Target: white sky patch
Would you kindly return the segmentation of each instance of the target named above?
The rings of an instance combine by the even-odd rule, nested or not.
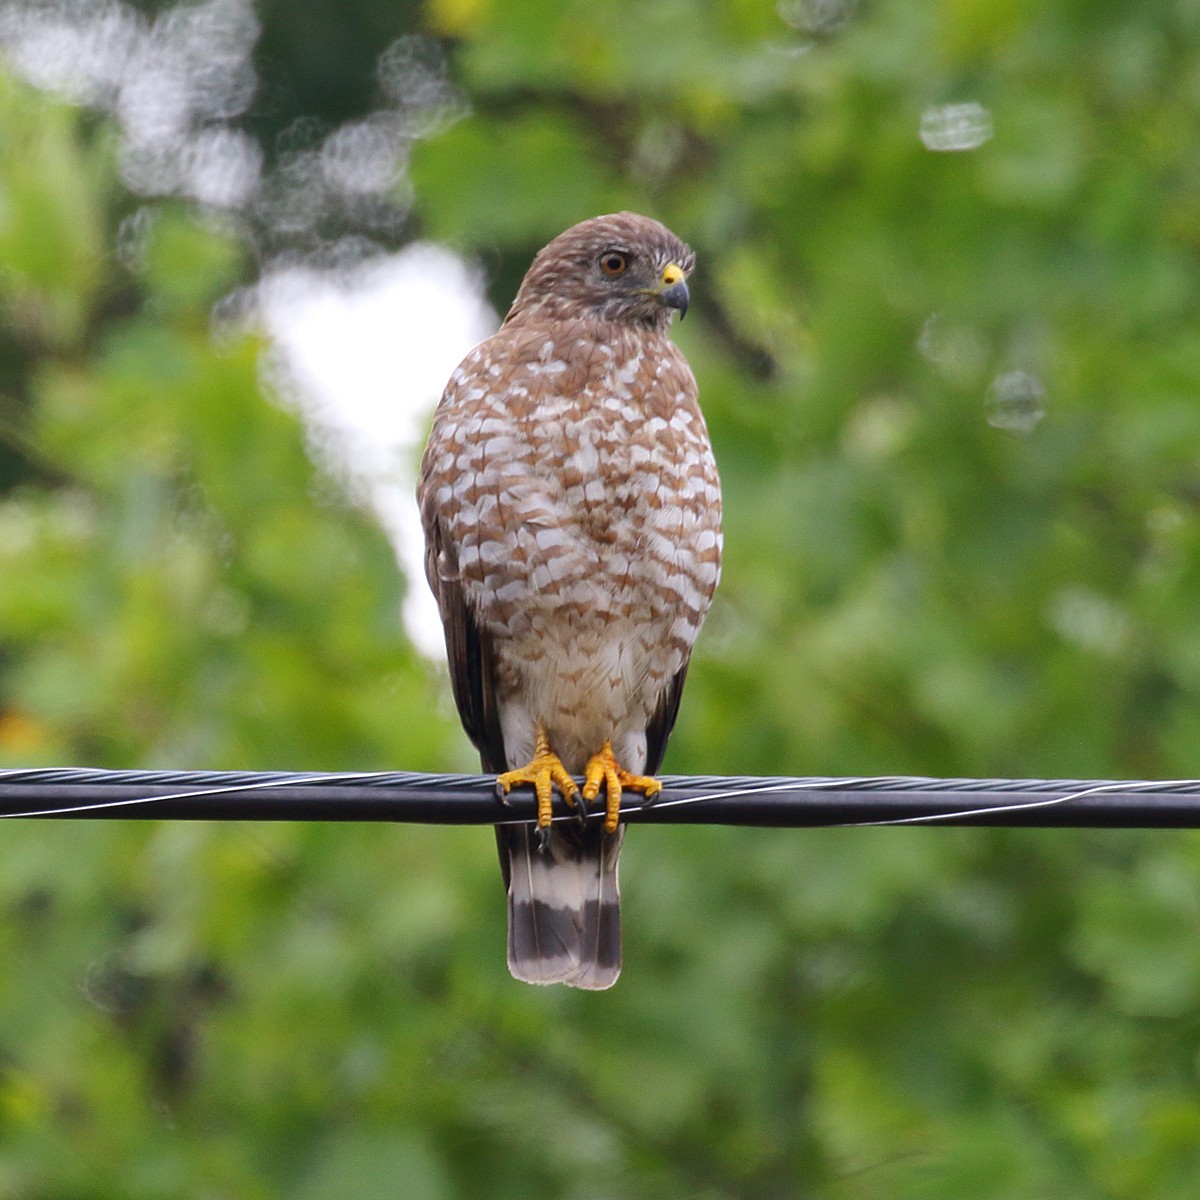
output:
[[[922,114],[919,129],[920,139],[927,149],[937,152],[957,152],[977,149],[994,136],[993,120],[990,111],[979,102],[972,102],[928,107]]]
[[[434,600],[424,581],[423,540],[414,495],[416,462],[431,412],[451,372],[468,350],[496,329],[497,317],[484,300],[481,277],[450,251],[427,243],[415,243],[394,254],[376,256],[352,268],[325,270],[305,265],[271,271],[256,288],[259,315],[274,346],[273,381],[299,408],[313,436],[318,452],[372,507],[387,534],[410,584],[403,613],[407,633],[419,650],[432,657],[444,656],[441,625]]]
[[[251,55],[260,30],[251,0],[215,0],[175,6],[150,17],[117,0],[65,0],[59,3],[11,0],[0,6],[0,47],[17,70],[34,85],[112,113],[122,130],[117,159],[123,182],[142,195],[187,195],[211,207],[235,209],[245,204],[260,186],[262,151],[249,136],[226,125],[250,106],[257,86]]]

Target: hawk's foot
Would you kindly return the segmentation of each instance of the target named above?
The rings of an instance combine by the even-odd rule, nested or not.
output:
[[[552,791],[556,785],[566,801],[573,806],[578,803],[579,789],[559,758],[551,749],[545,731],[540,728],[536,731],[534,756],[531,761],[523,767],[505,772],[498,776],[497,787],[502,796],[506,796],[513,787],[524,785],[534,786],[537,801],[537,824],[539,829],[548,829],[552,820]]]
[[[662,784],[653,777],[635,775],[627,771],[617,763],[610,742],[606,741],[601,751],[589,760],[585,768],[585,782],[582,793],[584,801],[589,803],[597,798],[602,783],[606,794],[605,821],[604,827],[607,833],[614,833],[618,827],[620,806],[623,789],[638,792],[649,800],[662,790]]]

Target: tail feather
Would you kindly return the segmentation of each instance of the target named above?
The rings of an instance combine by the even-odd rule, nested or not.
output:
[[[617,869],[624,828],[605,834],[602,821],[592,820],[581,826],[571,822],[555,822],[544,849],[538,831],[529,825],[497,826],[497,841],[508,889],[508,964],[516,979],[537,984],[561,983],[593,991],[611,987],[619,975],[621,963],[620,908]]]

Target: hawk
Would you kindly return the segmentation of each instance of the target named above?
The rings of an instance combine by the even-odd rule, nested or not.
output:
[[[537,795],[537,825],[499,824],[496,833],[508,896],[508,963],[516,979],[602,990],[616,982],[621,956],[617,861],[624,833],[618,818],[624,790],[650,798],[662,788],[655,778],[676,717],[690,656],[719,578],[722,545],[720,485],[693,373],[668,335],[673,313],[686,314],[694,252],[660,222],[624,211],[584,221],[553,239],[537,254],[499,331],[470,352],[452,375],[436,411],[420,469],[418,498],[426,541],[426,572],[443,620],[455,703],[485,771],[497,773],[499,791],[530,785]],[[552,792],[556,787],[580,820],[552,820]],[[603,793],[603,819],[588,817],[588,806]]]

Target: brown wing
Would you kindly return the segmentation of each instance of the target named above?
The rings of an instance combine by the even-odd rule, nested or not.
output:
[[[647,753],[645,773],[649,775],[658,774],[669,738],[675,724],[690,661],[690,655],[684,658],[683,664],[671,680],[663,693],[646,729]]]
[[[465,730],[480,753],[483,771],[497,773],[507,769],[494,683],[494,654],[491,640],[478,622],[466,601],[454,551],[440,518],[430,513],[425,520],[427,575],[438,602],[444,629],[453,695]]]

